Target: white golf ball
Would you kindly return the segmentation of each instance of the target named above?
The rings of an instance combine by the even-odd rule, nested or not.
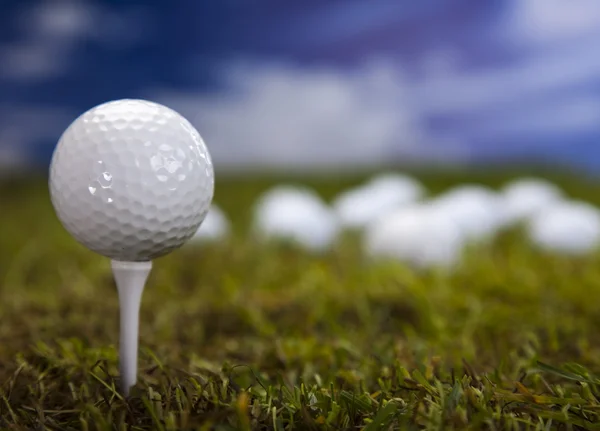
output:
[[[390,207],[401,205],[410,204],[418,201],[425,195],[425,190],[422,184],[415,179],[403,174],[393,173],[382,173],[375,176],[366,184],[370,189],[386,195]]]
[[[529,238],[538,248],[563,254],[575,255],[593,252],[600,247],[600,211],[591,204],[575,201],[566,201],[554,205],[543,211],[538,212],[527,224]]]
[[[503,202],[499,195],[487,188],[476,184],[466,184],[453,189],[431,201],[432,208],[456,223],[467,240],[477,242],[489,239],[502,227],[504,221]]]
[[[111,259],[122,261],[147,261],[164,255],[180,247],[196,233],[208,210],[214,193],[214,171],[209,153],[197,130],[182,116],[168,107],[144,100],[125,99],[105,103],[90,109],[75,120],[62,135],[52,156],[49,184],[51,199],[59,219],[76,240],[88,248]]]
[[[303,187],[282,185],[273,188],[262,195],[256,203],[254,214],[254,229],[259,236],[266,239],[276,239],[290,241],[309,251],[322,252],[330,248],[338,237],[339,227],[337,220],[331,210],[321,199],[318,195],[311,190]]]
[[[229,220],[223,211],[217,205],[212,204],[204,220],[195,234],[190,241],[197,242],[209,242],[221,240],[227,237],[230,233],[231,228]]]
[[[402,207],[419,201],[424,196],[424,188],[419,182],[407,176],[391,173],[383,173],[373,178],[365,184],[341,193],[334,199],[333,208],[343,227],[356,230],[364,228],[376,219]]]
[[[438,267],[443,268],[450,268],[456,265],[460,260],[464,243],[459,226],[427,204],[417,204],[402,208],[380,218],[369,224],[364,233],[364,248],[367,255],[374,259],[393,260],[403,262],[415,267],[422,268]]]
[[[513,181],[504,187],[502,193],[504,201],[504,205],[505,221],[507,225],[520,223],[526,221],[537,213],[562,200],[563,198],[563,193],[557,186],[545,180],[536,178],[523,178]]]

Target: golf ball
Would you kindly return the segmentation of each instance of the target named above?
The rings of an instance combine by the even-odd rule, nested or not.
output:
[[[254,229],[259,236],[264,239],[282,240],[286,242],[292,242],[305,249],[314,252],[321,252],[330,248],[336,240],[339,232],[339,226],[335,216],[331,210],[314,191],[306,187],[289,185],[279,185],[265,192],[256,203],[254,213]]]
[[[576,201],[565,201],[555,204],[535,214],[529,221],[527,229],[530,239],[538,248],[567,255],[582,255],[597,250],[600,244],[600,211],[592,205],[584,202]]]
[[[214,192],[214,172],[210,155],[200,135],[190,122],[170,108],[146,100],[124,99],[101,104],[82,114],[62,134],[52,157],[49,182],[51,200],[60,221],[76,240],[93,251],[115,260],[126,261],[147,261],[164,255],[178,248],[194,235],[208,212]]]
[[[374,259],[398,261],[403,262],[418,268],[446,268],[450,269],[460,262],[464,244],[464,239],[457,224],[428,204],[414,204],[397,210],[379,218],[368,225],[364,232],[363,243],[366,255]]]

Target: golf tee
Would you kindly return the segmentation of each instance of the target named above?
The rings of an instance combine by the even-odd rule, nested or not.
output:
[[[120,314],[120,323],[119,360],[121,380],[121,392],[128,397],[130,389],[137,383],[138,344],[139,332],[139,313],[142,294],[149,274],[152,267],[152,262],[125,262],[113,260],[111,265],[119,296]]]

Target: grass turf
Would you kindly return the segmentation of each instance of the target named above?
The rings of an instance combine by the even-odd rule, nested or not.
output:
[[[244,235],[253,201],[273,179],[219,179],[215,199],[234,220],[235,234],[231,241],[183,249],[156,261],[144,294],[141,312],[139,383],[127,401],[118,394],[118,301],[108,261],[84,249],[72,240],[55,219],[43,181],[10,182],[1,185],[0,242],[0,429],[95,430],[182,430],[437,429],[600,429],[600,363],[600,255],[575,258],[553,256],[533,250],[518,231],[503,235],[491,246],[467,250],[463,265],[451,274],[433,270],[419,273],[395,264],[369,265],[362,260],[356,238],[345,238],[331,253],[312,257],[287,245],[260,246]],[[422,174],[425,183],[435,192],[464,181],[480,181],[497,187],[511,175],[488,173]],[[564,175],[553,178],[572,196],[599,203],[598,187],[593,182]],[[317,178],[308,182],[328,198],[360,178],[329,181]]]

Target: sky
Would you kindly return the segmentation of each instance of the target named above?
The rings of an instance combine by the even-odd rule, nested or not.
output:
[[[595,171],[600,167],[600,2],[596,0],[421,0],[417,2],[346,0],[307,0],[286,3],[278,0],[161,1],[140,2],[87,0],[3,0],[3,13],[0,17],[0,171],[22,171],[35,166],[46,167],[61,133],[81,112],[111,99],[142,98],[166,104],[182,113],[196,126],[206,142],[218,169],[281,169],[350,168],[391,162],[465,164],[512,162],[523,160],[556,161]]]

